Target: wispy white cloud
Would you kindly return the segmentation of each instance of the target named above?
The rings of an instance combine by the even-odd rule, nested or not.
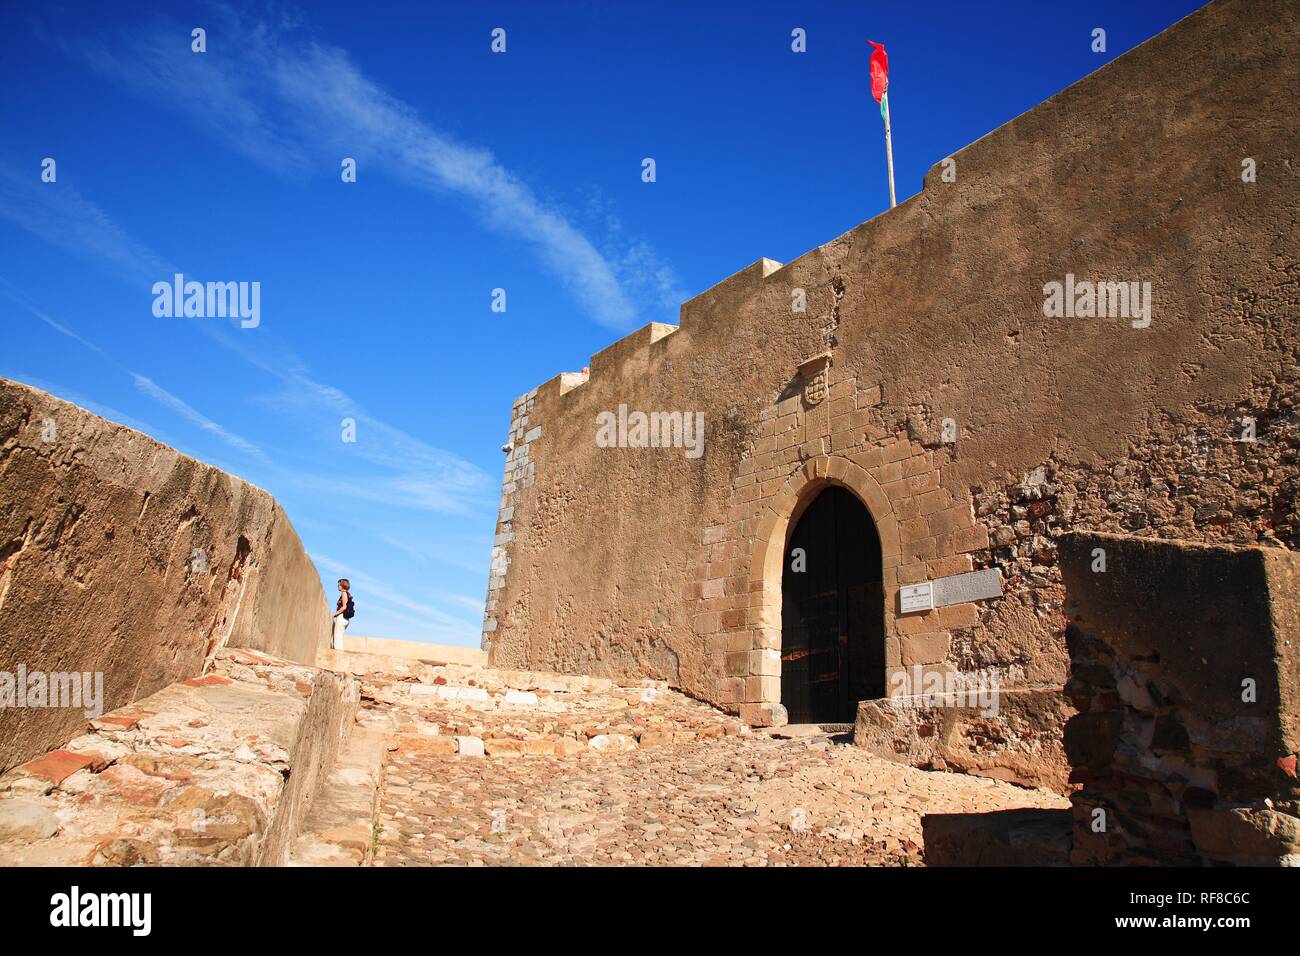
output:
[[[479,616],[483,615],[485,603],[483,598],[475,598],[463,595],[446,593],[439,596],[441,599],[449,603],[463,608],[468,611],[472,612]]]
[[[128,375],[141,392],[227,444],[276,468],[278,477],[309,491],[420,511],[461,513],[485,507],[492,495],[492,482],[481,470],[452,453],[434,447],[374,417],[342,389],[313,380],[310,371],[292,351],[278,344],[270,330],[259,330],[256,349],[229,324],[213,319],[198,320],[194,327],[279,383],[263,402],[281,414],[292,414],[301,423],[320,422],[323,415],[353,417],[362,440],[348,446],[349,460],[377,468],[362,482],[335,477],[336,471],[291,469],[282,456],[269,463],[261,450],[140,373],[126,367],[99,345],[37,308],[9,281],[0,277],[0,290],[40,321],[96,353]],[[157,279],[181,271],[131,235],[97,205],[77,192],[37,181],[38,201],[27,198],[27,189],[0,170],[0,215],[75,254],[102,261],[127,281],[145,290]]]
[[[600,249],[564,212],[542,201],[529,186],[503,166],[490,150],[460,142],[427,124],[412,107],[389,93],[354,64],[346,51],[303,38],[290,26],[247,21],[229,8],[220,7],[220,28],[223,56],[194,56],[174,38],[186,32],[173,23],[124,31],[112,48],[99,40],[60,38],[57,43],[134,91],[184,111],[186,116],[253,160],[286,175],[309,167],[336,169],[339,155],[354,156],[369,171],[383,171],[423,191],[460,197],[473,203],[491,228],[530,243],[545,266],[598,323],[623,331],[640,320],[664,320],[682,298],[674,271],[646,243],[624,237],[619,229],[607,230]]]
[[[19,163],[7,160],[0,164],[0,217],[67,251],[101,262],[130,280],[150,284],[160,276],[169,276],[176,270],[142,244],[135,240],[100,208],[72,187],[62,183],[42,183],[34,170],[24,177],[18,174]]]
[[[447,624],[432,623],[425,617],[398,612],[386,607],[380,607],[373,617],[369,612],[359,617],[358,634],[365,630],[366,636],[383,637],[392,637],[396,629],[390,629],[390,622],[398,622],[400,629],[395,632],[403,635],[401,639],[464,646],[479,647],[481,639],[481,622],[476,624],[465,623]]]
[[[260,459],[264,459],[265,455],[259,447],[226,429],[211,419],[199,412],[183,400],[159,386],[148,378],[135,372],[130,372],[137,389],[143,393],[180,416],[193,425],[211,434],[232,447]]]
[[[486,573],[487,555],[490,549],[491,533],[485,535],[483,541],[449,543],[441,547],[414,547],[412,542],[397,535],[385,534],[380,537],[381,542],[388,547],[406,554],[423,567],[441,564],[477,573]],[[490,532],[490,524],[484,524],[485,528]],[[481,611],[483,602],[479,600],[478,605]]]
[[[358,402],[336,387],[314,381],[289,361],[265,370],[279,379],[281,387],[258,400],[281,414],[292,413],[301,418],[329,422],[328,428],[335,429],[345,417],[354,420],[357,440],[338,447],[340,459],[374,466],[390,477],[363,487],[318,475],[304,480],[323,490],[331,488],[374,502],[437,512],[465,512],[486,506],[496,496],[495,485],[480,468],[449,452],[432,446],[368,414]],[[330,437],[338,442],[337,429]]]
[[[447,596],[450,602],[475,612],[475,620],[469,621],[427,603],[406,597],[390,585],[324,554],[315,551],[310,555],[315,565],[332,575],[348,578],[356,595],[359,616],[364,602],[373,601],[379,604],[386,614],[417,626],[432,640],[443,640],[459,644],[478,642],[483,604],[453,595]]]
[[[153,400],[202,430],[215,436],[228,445],[261,460],[265,460],[265,455],[259,447],[226,429],[147,377],[128,368],[98,345],[31,305],[12,282],[0,277],[0,291],[46,325],[98,355],[113,367],[131,377],[137,389]],[[126,425],[120,413],[100,416],[114,419]],[[99,414],[91,404],[73,402]],[[97,216],[96,220],[107,221],[107,217]],[[56,393],[62,397],[67,393]]]
[[[0,292],[17,304],[30,314],[46,324],[64,336],[69,338],[86,348],[117,364],[102,348],[51,317],[33,305],[12,282],[0,275]]]

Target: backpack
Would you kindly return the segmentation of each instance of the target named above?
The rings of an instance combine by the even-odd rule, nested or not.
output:
[[[354,616],[355,612],[355,608],[353,599],[349,591],[346,607],[342,615],[343,618],[350,621]]]

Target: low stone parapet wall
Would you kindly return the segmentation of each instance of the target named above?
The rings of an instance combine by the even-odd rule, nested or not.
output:
[[[242,646],[308,665],[329,641],[329,614],[319,575],[282,508],[263,490],[147,437],[38,390],[0,378],[0,772],[81,734],[87,720],[201,673],[220,648]]]
[[[860,701],[852,743],[886,759],[920,768],[966,773],[1002,780],[1029,787],[1045,787],[1062,794],[1069,793],[1069,768],[1061,742],[1063,729],[1074,709],[1058,688],[999,690],[982,706],[954,696],[920,701],[888,699]]]

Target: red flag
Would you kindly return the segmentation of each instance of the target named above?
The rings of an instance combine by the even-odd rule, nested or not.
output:
[[[869,63],[872,96],[879,105],[888,85],[888,60],[884,45],[868,40],[868,44],[874,48]]]

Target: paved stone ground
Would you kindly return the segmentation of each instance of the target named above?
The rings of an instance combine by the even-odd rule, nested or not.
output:
[[[325,654],[325,669],[355,674],[355,681],[243,651],[220,654],[210,675],[177,684],[90,723],[87,732],[58,750],[0,775],[0,862],[33,864],[328,865],[919,865],[922,861],[921,814],[1068,806],[1059,795],[971,776],[916,770],[883,760],[811,727],[759,732],[722,712],[656,684],[623,688],[608,680],[356,654]]]
[[[884,761],[811,727],[755,732],[729,716],[662,687],[619,688],[608,681],[481,669],[417,666],[403,675],[373,674],[363,680],[363,721],[388,724],[393,730],[377,802],[373,866],[477,865],[922,865],[921,814],[1069,806],[1063,796],[972,776],[921,771]]]

